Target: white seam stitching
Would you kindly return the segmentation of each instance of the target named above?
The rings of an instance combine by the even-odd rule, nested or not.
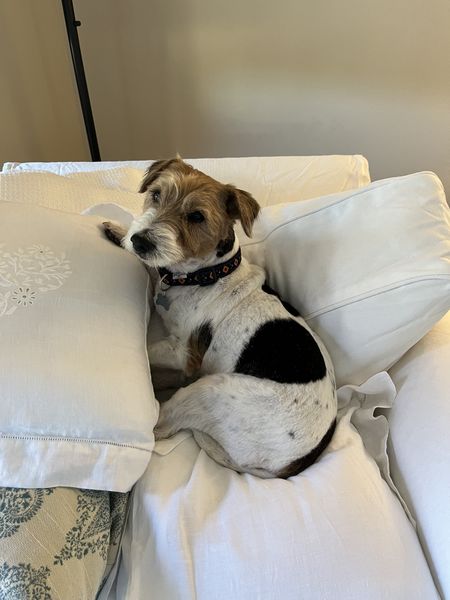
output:
[[[100,440],[83,438],[76,438],[52,436],[24,436],[4,433],[0,433],[0,440],[5,439],[25,440],[34,441],[46,441],[65,442],[99,444],[120,447],[124,447],[146,452],[151,452],[151,450],[128,444],[104,440]]]
[[[353,199],[364,193],[368,193],[366,187],[364,187],[354,193],[332,203],[307,213],[297,216],[278,225],[273,229],[263,238],[250,242],[240,244],[243,247],[253,246],[265,242],[274,232],[283,227],[302,219],[318,213],[325,210],[339,206],[342,203]],[[395,181],[388,181],[373,188],[379,190],[380,189],[394,185]],[[435,174],[429,171],[418,172],[412,175],[414,175]],[[312,198],[303,202],[306,202],[313,200],[317,201],[318,198]],[[404,177],[411,177],[411,175],[403,176]],[[344,190],[343,194],[348,194]],[[443,189],[441,184],[441,193]],[[321,197],[325,198],[326,196]]]
[[[436,274],[425,277],[426,278],[420,276],[408,280],[404,280],[395,285],[383,288],[376,289],[359,296],[355,296],[342,302],[331,305],[308,314],[302,317],[306,320],[317,317],[354,303],[366,300],[381,294],[393,291],[407,285],[412,285],[415,283],[438,280],[450,280],[450,275],[442,274]]]

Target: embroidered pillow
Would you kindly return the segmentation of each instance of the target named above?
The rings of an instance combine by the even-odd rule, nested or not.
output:
[[[19,487],[67,486],[125,492],[135,483],[147,466],[154,441],[152,431],[157,419],[158,410],[151,386],[146,349],[146,328],[148,320],[147,295],[148,277],[142,265],[129,254],[109,243],[100,233],[98,217],[86,217],[24,204],[0,203],[0,486]]]

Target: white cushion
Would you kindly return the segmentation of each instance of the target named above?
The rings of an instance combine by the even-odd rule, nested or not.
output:
[[[0,200],[10,200],[18,202],[37,203],[48,207],[77,212],[81,212],[94,203],[115,202],[136,213],[142,208],[142,196],[137,194],[144,171],[152,161],[123,161],[99,163],[22,163],[17,165],[7,164],[0,180]],[[284,202],[305,199],[364,186],[370,182],[368,165],[364,156],[349,156],[283,157],[197,159],[187,160],[190,164],[225,183],[232,183],[251,192],[262,206]]]
[[[450,215],[441,182],[433,173],[419,173],[412,175],[379,181],[361,189],[307,201],[265,208],[255,225],[252,240],[240,233],[246,258],[266,268],[269,283],[286,300],[298,309],[311,327],[324,341],[333,359],[338,384],[361,383],[376,373],[390,367],[437,322],[450,307]]]
[[[64,175],[58,175],[52,172],[28,171],[9,171],[0,175],[0,201],[8,201],[39,205],[69,212],[80,213],[90,206],[97,203],[115,203],[124,207],[133,213],[139,212],[142,207],[143,197],[138,191],[143,174],[142,170],[125,167],[121,167],[117,169],[88,172],[71,173]]]
[[[430,566],[444,598],[450,598],[450,503],[449,499],[450,479],[450,312],[434,328],[391,369],[391,374],[397,388],[398,394],[389,417],[391,435],[390,444],[391,471],[394,480],[416,519],[423,548],[429,560]]]
[[[130,517],[124,537],[116,591],[110,598],[122,598],[220,600],[260,598],[266,600],[324,600],[434,599],[438,597],[417,537],[400,504],[380,476],[377,466],[365,452],[358,434],[345,417],[339,424],[331,444],[316,464],[290,480],[262,480],[250,475],[241,475],[218,465],[185,433],[156,444],[154,454],[147,470],[135,487]]]
[[[23,487],[67,486],[118,491],[128,490],[147,467],[154,441],[152,431],[157,419],[158,410],[150,382],[145,338],[148,315],[147,291],[148,277],[142,265],[130,255],[107,241],[98,230],[98,217],[84,217],[24,204],[0,203],[0,432],[0,486]]]

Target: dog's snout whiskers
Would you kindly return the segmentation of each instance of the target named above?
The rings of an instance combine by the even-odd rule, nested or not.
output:
[[[154,243],[150,239],[148,236],[148,230],[144,230],[144,231],[137,233],[132,236],[130,240],[133,246],[135,252],[140,255],[145,255],[153,251],[156,247]]]

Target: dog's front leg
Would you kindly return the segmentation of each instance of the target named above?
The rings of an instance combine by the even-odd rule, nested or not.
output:
[[[102,225],[105,234],[107,238],[115,244],[121,247],[124,238],[127,232],[127,230],[122,226],[112,222],[104,222]]]

